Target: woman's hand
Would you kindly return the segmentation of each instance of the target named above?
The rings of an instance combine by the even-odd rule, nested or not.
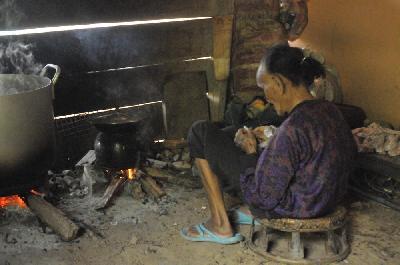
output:
[[[268,127],[266,126],[259,126],[252,130],[252,131],[256,138],[259,142],[263,142],[267,140],[268,140],[268,138],[265,134],[265,132],[264,134],[266,128]]]
[[[242,149],[242,150],[248,154],[253,154],[257,152],[257,143],[256,138],[252,131],[250,129],[246,128],[240,128],[236,133],[234,141],[236,145]]]

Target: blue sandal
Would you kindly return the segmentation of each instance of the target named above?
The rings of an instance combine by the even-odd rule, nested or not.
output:
[[[194,236],[190,236],[188,232],[190,228],[185,228],[180,231],[181,236],[187,240],[191,241],[200,242],[211,242],[221,244],[234,244],[239,242],[243,240],[243,236],[241,234],[237,233],[235,234],[231,237],[222,237],[218,235],[207,229],[204,225],[205,224],[199,224],[194,226],[197,231],[199,235]]]
[[[232,218],[232,220],[231,220],[234,224],[243,225],[252,225],[254,220],[254,225],[260,225],[260,223],[253,217],[243,212],[238,209],[232,209],[230,211]]]

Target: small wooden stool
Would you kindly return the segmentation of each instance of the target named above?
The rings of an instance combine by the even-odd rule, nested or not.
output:
[[[323,264],[335,262],[345,259],[351,251],[347,240],[346,221],[346,209],[340,205],[332,214],[320,218],[306,219],[291,219],[287,218],[277,219],[265,219],[257,220],[261,223],[259,231],[255,231],[256,226],[252,226],[248,240],[248,246],[254,252],[266,258],[279,262],[283,262],[291,264]],[[289,238],[288,251],[274,251],[271,246],[274,242],[273,231],[291,233],[291,240]],[[316,249],[322,244],[311,241],[309,236],[308,245],[305,249],[303,239],[300,235],[302,233],[315,236],[315,233],[324,234],[324,251],[314,251],[312,257],[306,252],[312,252],[313,248]]]

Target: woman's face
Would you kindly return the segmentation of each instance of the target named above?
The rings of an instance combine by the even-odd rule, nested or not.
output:
[[[286,104],[287,106],[283,88],[279,85],[279,81],[272,75],[265,71],[263,66],[261,64],[257,72],[257,85],[262,88],[267,101],[274,105],[274,107],[278,115],[284,115],[287,111]]]

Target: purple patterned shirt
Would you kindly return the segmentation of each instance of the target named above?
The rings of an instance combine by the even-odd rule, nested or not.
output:
[[[269,144],[260,155],[256,168],[249,168],[241,177],[241,186],[245,202],[249,204],[251,208],[262,212],[268,217],[310,218],[324,215],[333,210],[345,194],[357,150],[350,130],[340,111],[332,103],[322,100],[310,100],[301,103],[294,108],[287,119],[283,122]]]

